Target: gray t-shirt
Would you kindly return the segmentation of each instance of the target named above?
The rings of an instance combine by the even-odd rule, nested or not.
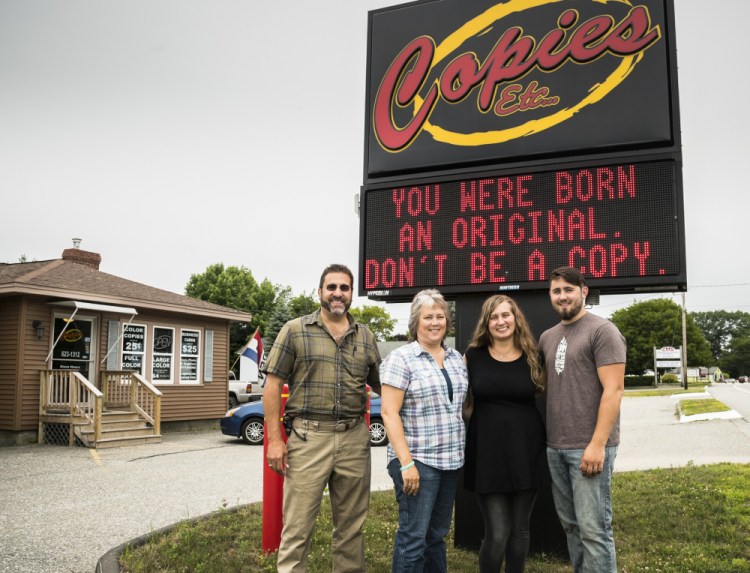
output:
[[[582,318],[568,325],[560,323],[544,332],[540,338],[539,347],[544,359],[547,373],[547,445],[556,449],[584,449],[589,443],[595,430],[603,388],[598,377],[597,367],[626,362],[626,344],[624,338],[615,325],[608,320],[587,312]],[[619,417],[606,444],[612,446],[619,444]]]

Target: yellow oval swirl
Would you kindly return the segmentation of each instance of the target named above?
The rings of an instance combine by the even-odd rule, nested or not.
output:
[[[531,120],[516,127],[500,130],[462,134],[450,131],[426,121],[424,128],[436,141],[463,146],[476,146],[501,143],[540,132],[568,120],[586,106],[599,102],[628,76],[643,56],[643,52],[625,57],[620,64],[602,83],[596,84],[589,89],[589,95],[572,107],[564,108],[545,118]],[[513,13],[520,12],[548,4],[558,3],[564,0],[511,0],[507,3],[494,6],[465,24],[449,36],[436,48],[432,69],[441,61],[460,47],[465,41],[481,32],[495,22]],[[632,7],[630,0],[591,0],[598,3],[617,2]],[[424,102],[418,95],[414,102],[416,112]]]

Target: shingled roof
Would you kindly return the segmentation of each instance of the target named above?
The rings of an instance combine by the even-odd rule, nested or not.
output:
[[[227,308],[219,305],[152,287],[105,273],[84,264],[62,259],[21,263],[0,263],[0,296],[17,295],[32,295],[54,297],[63,300],[75,300],[107,304],[132,306],[138,308],[157,310],[209,317],[242,322],[249,322],[253,316],[249,313]]]

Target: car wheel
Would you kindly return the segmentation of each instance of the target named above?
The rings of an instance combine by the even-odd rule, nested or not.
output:
[[[259,418],[250,418],[243,423],[241,430],[241,437],[246,444],[257,445],[263,444],[264,438],[264,427],[263,420]]]
[[[370,446],[377,447],[386,445],[388,442],[386,431],[382,419],[378,418],[371,418],[369,429],[370,429]]]
[[[231,393],[228,397],[228,406],[230,409],[235,407],[239,405],[239,402],[236,396],[232,394]]]

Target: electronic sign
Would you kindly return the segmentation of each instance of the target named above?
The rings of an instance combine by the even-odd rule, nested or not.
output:
[[[359,293],[373,298],[403,300],[425,287],[456,295],[479,291],[547,289],[547,276],[556,267],[570,265],[582,270],[590,285],[612,292],[686,289],[681,152],[673,0],[426,0],[373,11],[369,14],[364,170],[360,202]]]
[[[367,189],[360,214],[363,226],[361,292],[369,297],[383,299],[405,298],[424,288],[437,288],[445,293],[546,289],[549,273],[559,266],[576,266],[588,277],[589,285],[615,289],[622,286],[657,285],[676,288],[685,282],[684,237],[677,191],[679,171],[673,160],[644,161],[529,172],[486,174],[479,178],[457,178],[412,185],[392,185]]]

